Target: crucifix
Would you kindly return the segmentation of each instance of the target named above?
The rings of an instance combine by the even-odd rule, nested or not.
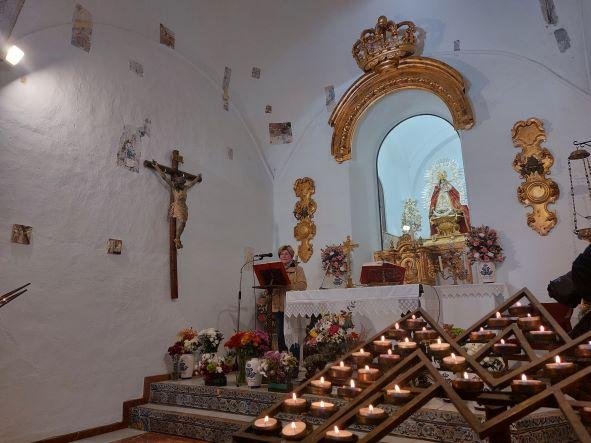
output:
[[[173,150],[171,158],[171,166],[169,167],[158,163],[154,160],[150,161],[144,161],[144,166],[155,170],[170,188],[170,202],[169,211],[170,221],[169,228],[170,250],[170,270],[171,292],[171,299],[178,299],[178,292],[177,257],[177,250],[183,247],[180,238],[186,224],[188,217],[188,208],[186,203],[187,191],[196,184],[201,182],[202,178],[201,174],[195,175],[179,170],[178,166],[183,163],[183,159],[178,150]]]
[[[359,244],[353,243],[350,236],[347,236],[346,240],[342,243],[343,251],[347,255],[348,271],[348,276],[346,286],[346,288],[352,288],[354,287],[352,279],[352,270],[351,263],[352,265],[351,257],[351,253],[353,249],[359,247]]]

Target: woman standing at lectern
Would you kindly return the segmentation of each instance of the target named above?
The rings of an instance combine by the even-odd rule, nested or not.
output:
[[[280,351],[287,351],[284,334],[284,316],[286,293],[287,291],[304,290],[307,288],[307,283],[303,268],[294,260],[294,249],[289,245],[284,245],[279,248],[278,255],[285,268],[290,281],[290,286],[283,288],[274,288],[272,296],[272,310],[275,323],[278,343],[278,347]]]

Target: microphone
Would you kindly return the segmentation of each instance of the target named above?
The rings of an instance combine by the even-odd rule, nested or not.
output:
[[[256,254],[252,257],[254,258],[258,258],[261,259],[265,257],[271,257],[274,255],[271,253],[265,253],[261,254]]]

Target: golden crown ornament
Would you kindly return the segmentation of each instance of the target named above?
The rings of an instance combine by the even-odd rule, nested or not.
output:
[[[371,71],[384,64],[396,66],[400,59],[413,55],[416,49],[417,35],[415,24],[410,21],[403,21],[397,24],[383,15],[378,18],[375,28],[362,31],[360,38],[353,46],[352,53],[359,67],[365,72]]]

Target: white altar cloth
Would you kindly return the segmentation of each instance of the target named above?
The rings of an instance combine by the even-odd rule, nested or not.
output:
[[[287,345],[303,342],[306,322],[302,320],[307,316],[336,312],[346,309],[354,301],[353,319],[357,332],[365,332],[369,335],[374,334],[391,324],[399,318],[401,313],[418,308],[420,284],[409,285],[342,288],[322,290],[290,291],[286,294],[284,333]],[[437,322],[452,324],[457,327],[466,328],[499,305],[508,297],[506,284],[467,284],[462,285],[431,286],[422,285],[423,293],[420,299],[420,304]]]
[[[346,309],[353,301],[355,305],[352,310],[354,323],[358,332],[363,331],[373,335],[398,319],[401,313],[419,308],[419,284],[409,285],[384,286],[349,288],[339,288],[323,290],[289,291],[286,295],[284,333],[287,346],[297,342],[302,345],[304,324],[301,319],[307,316],[338,312]],[[433,294],[433,287],[422,285],[426,301],[420,304],[432,315],[437,315],[438,305],[433,305],[431,301],[436,299]]]
[[[505,284],[485,283],[487,284],[471,284],[436,286],[434,288],[436,295],[441,301],[441,314],[440,323],[452,324],[457,327],[466,328],[470,326],[489,312],[504,302],[508,297],[508,290]]]

